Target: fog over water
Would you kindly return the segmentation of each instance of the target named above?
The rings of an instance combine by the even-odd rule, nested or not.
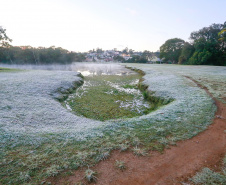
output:
[[[0,64],[0,67],[11,68],[21,69],[30,70],[45,70],[64,71],[74,71],[82,73],[82,75],[86,76],[99,75],[123,75],[134,74],[134,72],[130,70],[119,64],[113,63],[79,63],[78,62],[74,63],[65,65],[54,64],[48,65],[16,65],[14,64],[10,65],[4,64]]]

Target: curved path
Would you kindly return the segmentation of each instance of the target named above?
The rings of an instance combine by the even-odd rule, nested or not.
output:
[[[204,167],[209,167],[217,169],[223,158],[226,152],[226,109],[225,105],[217,100],[215,100],[218,109],[217,110],[213,124],[208,127],[208,129],[189,140],[177,142],[177,146],[171,147],[165,150],[163,154],[152,151],[150,157],[136,157],[131,152],[121,153],[118,151],[114,151],[110,158],[97,164],[93,169],[98,172],[98,181],[95,183],[106,185],[110,184],[115,185],[125,184],[126,185],[166,185],[179,184],[195,174],[196,172],[201,170]],[[68,178],[54,179],[55,184],[62,184],[66,183],[73,184],[80,181],[84,176],[84,170],[82,169],[79,171],[75,171],[76,174]],[[123,172],[114,168],[115,160],[121,160],[125,162],[128,168]]]

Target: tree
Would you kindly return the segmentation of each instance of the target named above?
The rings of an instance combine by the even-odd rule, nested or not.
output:
[[[189,64],[195,65],[199,65],[208,64],[208,60],[211,58],[212,54],[212,53],[206,50],[204,50],[200,52],[195,51],[197,52],[194,52],[193,56],[189,59]]]
[[[174,39],[170,39],[165,42],[160,48],[160,58],[164,60],[165,61],[171,61],[173,63],[178,63],[179,57],[181,53],[182,48],[185,42],[184,40],[177,38],[172,38]]]
[[[208,27],[205,27],[197,31],[191,33],[190,38],[194,46],[195,50],[194,54],[192,56],[189,60],[189,64],[200,64],[205,65],[209,64],[214,65],[225,65],[225,55],[224,48],[225,46],[224,39],[221,40],[224,42],[219,41],[219,34],[224,27],[224,25],[222,24],[213,24]]]
[[[184,64],[188,62],[189,58],[192,56],[195,50],[194,46],[187,42],[185,42],[181,52],[181,55],[180,55],[178,63],[180,64]]]
[[[104,51],[100,48],[97,48],[96,51],[98,53],[102,53]]]
[[[8,43],[13,41],[6,35],[6,29],[3,29],[0,25],[0,60],[7,61],[5,60],[10,60],[11,63],[12,61],[12,60],[9,53],[9,48],[12,46]]]
[[[8,48],[6,48],[0,47],[0,58],[0,62],[8,63],[27,64],[65,64],[75,62],[81,62],[85,60],[85,55],[82,53],[69,52],[69,51],[60,47],[58,47],[52,46],[48,48],[40,47],[36,48],[29,46],[22,46],[18,47],[12,46]]]
[[[226,52],[226,22],[225,22],[223,27],[225,27],[218,33],[219,39],[218,39],[220,43],[221,49],[222,50],[225,52]]]
[[[67,50],[60,47],[58,47],[52,46],[48,48],[42,47],[35,48],[30,46],[22,46],[18,47],[12,46],[8,43],[12,41],[6,34],[6,30],[1,27],[0,28],[0,62],[8,63],[29,64],[54,64],[52,63],[64,64],[71,63],[75,61],[80,61],[80,62],[85,60],[85,55],[81,53],[70,52]],[[102,49],[97,49],[98,52],[102,52]]]
[[[218,36],[220,36],[219,40],[221,41],[226,39],[225,38],[226,28],[223,28],[218,34]]]
[[[3,29],[0,25],[0,47],[9,47],[9,42],[13,42],[12,41],[6,34],[6,29]]]
[[[208,27],[205,27],[199,30],[200,31],[195,31],[191,33],[190,38],[193,42],[202,38],[203,39],[206,41],[217,41],[218,39],[218,33],[222,30],[223,26],[222,24],[213,24]]]
[[[126,48],[122,50],[122,53],[127,55],[129,53],[128,48],[127,46]]]
[[[133,57],[125,61],[125,63],[146,63],[149,61],[147,59],[141,56],[135,55]]]
[[[144,50],[142,54],[142,57],[149,61],[154,57],[153,53],[147,50]]]
[[[114,56],[113,58],[115,61],[124,62],[125,62],[125,60],[122,56],[116,55],[118,56]]]
[[[134,50],[133,49],[129,49],[129,53],[131,56],[134,52]]]

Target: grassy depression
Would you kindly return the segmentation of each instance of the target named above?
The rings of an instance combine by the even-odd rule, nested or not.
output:
[[[138,88],[138,82],[142,75],[136,73],[129,75],[121,75],[123,76],[115,75],[89,76],[85,77],[85,81],[84,85],[77,90],[76,93],[72,94],[65,103],[68,105],[75,114],[89,118],[103,121],[111,119],[126,118],[131,118],[136,116],[140,116],[148,113],[152,111],[156,106],[150,101],[145,100],[143,94]]]

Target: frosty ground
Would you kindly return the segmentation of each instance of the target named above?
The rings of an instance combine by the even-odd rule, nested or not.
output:
[[[190,77],[209,89],[214,96],[225,103],[225,94],[226,67],[202,66],[153,65],[129,64],[127,66],[139,69],[145,72],[143,84],[150,86],[148,88],[154,97],[158,97],[166,101],[174,99],[174,101],[149,114],[142,116],[129,119],[114,120],[102,122],[76,116],[68,110],[63,107],[57,99],[67,90],[72,88],[77,83],[82,80],[76,72],[68,71],[47,71],[43,70],[10,72],[0,72],[0,93],[1,97],[0,106],[1,156],[1,183],[23,183],[28,182],[39,183],[51,176],[55,176],[64,171],[76,169],[82,166],[90,166],[105,158],[103,155],[109,156],[112,150],[125,148],[131,150],[135,147],[141,150],[163,150],[165,146],[173,144],[177,141],[190,138],[202,131],[212,122],[216,108],[213,101],[204,90],[199,88],[193,81],[186,77]]]

